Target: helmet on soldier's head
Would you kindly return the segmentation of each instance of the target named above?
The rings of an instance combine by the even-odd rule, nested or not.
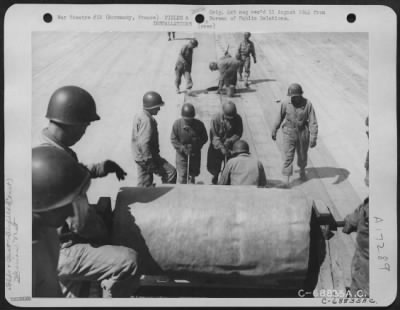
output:
[[[73,202],[85,186],[89,184],[90,180],[90,174],[88,170],[81,165],[70,155],[63,150],[50,146],[39,146],[32,149],[32,206],[34,212],[42,212],[52,210],[63,207]]]
[[[184,103],[181,110],[181,116],[185,119],[193,119],[195,116],[195,110],[194,106],[190,103]]]
[[[69,125],[78,125],[92,122],[100,119],[96,111],[96,105],[92,96],[85,90],[76,86],[65,86],[56,90],[51,97],[48,106],[46,116],[49,120],[59,123]]]
[[[216,62],[210,62],[209,67],[210,70],[213,71],[217,70],[218,68],[218,66]]]
[[[251,35],[251,33],[249,32],[245,32],[244,35],[244,36],[247,40]]]
[[[250,154],[249,147],[248,143],[244,140],[237,140],[233,145],[232,149],[232,153],[233,155],[237,155],[243,153],[245,153]]]
[[[235,105],[232,101],[227,101],[229,102],[225,102],[222,107],[224,115],[225,118],[229,119],[233,119],[237,114],[236,106]]]
[[[162,99],[159,93],[158,93],[154,91],[149,91],[145,93],[143,97],[143,108],[147,110],[149,110],[163,106],[165,104]]]
[[[193,47],[197,47],[198,45],[198,40],[194,38],[190,40],[190,44],[191,43]]]
[[[289,86],[287,95],[290,97],[297,96],[301,96],[303,93],[302,87],[298,84],[297,83],[293,83]]]

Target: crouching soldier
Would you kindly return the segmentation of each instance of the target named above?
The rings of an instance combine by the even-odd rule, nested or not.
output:
[[[214,71],[219,70],[219,80],[217,93],[221,93],[224,86],[227,88],[227,92],[228,96],[233,97],[236,88],[237,82],[237,71],[240,65],[240,61],[238,59],[234,58],[228,54],[224,55],[218,62],[211,62],[209,65],[209,70]]]
[[[57,272],[57,268],[59,259],[60,245],[59,237],[57,233],[57,228],[62,226],[67,218],[74,215],[73,203],[77,200],[80,195],[85,194],[90,182],[90,176],[89,171],[80,165],[69,155],[61,149],[53,147],[42,146],[32,149],[32,297],[62,297],[62,294]]]
[[[184,184],[189,183],[195,183],[195,177],[200,174],[201,154],[201,149],[208,139],[206,128],[202,122],[195,118],[195,109],[193,105],[189,103],[185,103],[182,107],[181,114],[182,118],[174,122],[171,134],[171,142],[176,151],[176,165],[179,178],[178,179],[179,183]]]
[[[143,110],[138,114],[134,118],[132,134],[132,148],[135,161],[137,165],[138,177],[138,187],[149,187],[153,185],[153,174],[159,175],[163,183],[175,184],[177,176],[176,169],[166,160],[160,156],[159,141],[157,123],[153,116],[157,115],[164,103],[161,97],[157,92],[149,91],[143,96]]]
[[[58,265],[58,273],[63,295],[67,297],[83,297],[83,287],[90,281],[98,282],[103,290],[103,297],[127,297],[132,295],[138,284],[139,277],[136,252],[130,248],[119,246],[109,245],[111,237],[109,233],[109,229],[105,222],[108,222],[94,206],[89,205],[85,190],[82,190],[77,198],[73,201],[74,215],[67,218],[63,225],[57,229],[61,247]],[[94,99],[88,92],[81,88],[74,86],[65,86],[55,91],[50,100],[46,116],[50,121],[49,125],[42,133],[42,146],[59,149],[69,156],[78,163],[77,155],[70,147],[80,140],[90,123],[100,119],[97,113]],[[126,174],[122,168],[110,159],[101,163],[84,167],[92,178],[103,177],[111,173],[115,173],[118,179],[123,179]]]
[[[207,156],[207,169],[212,175],[212,184],[218,184],[218,176],[221,170],[222,162],[226,163],[230,156],[233,144],[240,139],[243,133],[243,125],[241,116],[237,112],[235,104],[230,101],[223,104],[222,113],[218,113],[212,118],[210,126],[210,144]]]
[[[265,187],[267,183],[265,172],[264,168],[261,162],[256,159],[251,157],[248,143],[243,140],[239,140],[234,143],[232,150],[232,158],[228,160],[228,161],[221,175],[221,177],[218,183],[220,185],[255,185],[259,187]]]
[[[316,146],[318,130],[318,123],[312,103],[307,99],[302,96],[303,92],[302,87],[298,84],[294,83],[289,86],[287,95],[288,97],[282,101],[280,112],[277,116],[272,132],[272,138],[275,142],[277,132],[282,123],[284,162],[282,170],[282,174],[287,177],[286,184],[289,185],[290,177],[293,173],[293,164],[295,152],[297,152],[297,163],[300,169],[300,179],[304,181],[306,178],[305,168],[307,165],[308,153],[308,149]]]

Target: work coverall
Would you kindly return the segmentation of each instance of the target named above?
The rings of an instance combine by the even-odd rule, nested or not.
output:
[[[291,101],[291,97],[287,97],[282,102],[281,108],[274,125],[273,130],[276,133],[282,123],[284,162],[282,172],[284,176],[291,176],[293,173],[293,163],[295,151],[297,152],[297,164],[302,171],[307,165],[307,155],[310,141],[316,141],[318,132],[318,125],[314,109],[310,101],[302,97],[300,104],[295,106]]]
[[[238,48],[238,53],[240,56],[240,64],[238,72],[240,76],[242,76],[243,68],[245,72],[245,75],[246,81],[250,75],[250,56],[252,56],[254,60],[255,61],[256,61],[256,57],[254,45],[252,41],[248,40],[243,40],[240,44]]]
[[[59,259],[60,243],[56,228],[48,227],[40,223],[40,221],[33,214],[32,241],[32,297],[62,297],[61,288],[59,282],[57,268]]]
[[[58,275],[64,297],[85,297],[89,292],[88,280],[99,282],[103,290],[103,296],[112,297],[130,297],[137,288],[139,279],[137,253],[132,249],[121,246],[108,245],[111,239],[110,232],[105,223],[105,219],[96,211],[95,207],[89,205],[85,195],[74,202],[74,216],[67,219],[63,226],[57,229],[61,247],[58,265]],[[51,147],[56,147],[63,150],[78,161],[77,156],[73,150],[61,144],[45,129],[42,133],[42,144]],[[87,166],[92,178],[102,177],[106,175],[104,162]]]
[[[178,57],[175,67],[175,74],[176,76],[175,81],[175,85],[178,90],[181,84],[181,80],[182,74],[185,78],[186,82],[186,89],[191,89],[193,85],[191,74],[192,65],[193,49],[189,44],[186,44],[180,51]]]
[[[256,185],[260,187],[265,187],[267,183],[265,172],[264,168],[261,162],[256,159],[252,158],[248,153],[242,153],[231,159],[229,159],[222,173],[218,185]]]
[[[343,232],[349,234],[352,232],[357,232],[355,253],[352,260],[351,272],[352,276],[352,280],[350,289],[353,297],[357,297],[356,292],[362,290],[358,294],[368,298],[369,294],[369,197],[364,200],[364,201],[353,213],[346,216],[344,220],[345,224],[343,228]]]
[[[187,145],[192,145],[192,151],[190,156],[189,171],[190,181],[194,184],[195,177],[200,174],[201,154],[201,149],[208,140],[207,132],[205,126],[200,120],[194,119],[189,123],[182,118],[177,120],[176,120],[173,126],[171,134],[171,142],[176,151],[176,168],[179,176],[178,181],[182,184],[187,184],[187,174],[188,156],[184,150]]]
[[[237,71],[240,66],[240,61],[230,56],[223,56],[219,61],[217,65],[218,65],[218,69],[220,74],[219,79],[218,89],[221,91],[223,87],[224,86],[228,87],[231,86],[235,86],[236,88],[237,80]]]
[[[221,169],[222,162],[226,159],[221,150],[221,148],[231,152],[233,144],[240,139],[243,133],[243,125],[241,116],[237,114],[233,119],[229,119],[225,117],[223,113],[218,113],[212,118],[210,126],[210,145],[208,150],[207,159],[207,168],[209,172],[213,175],[213,183],[217,184],[217,179]]]
[[[159,155],[159,138],[158,134],[157,123],[153,116],[147,110],[142,110],[142,112],[136,115],[134,118],[132,134],[132,141],[131,145],[135,162],[137,163],[138,181],[138,187],[150,187],[153,183],[153,174],[159,175],[163,183],[169,183],[173,184],[176,183],[177,174],[175,168],[166,160]]]

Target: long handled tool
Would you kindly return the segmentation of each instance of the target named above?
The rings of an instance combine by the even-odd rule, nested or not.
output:
[[[191,156],[190,155],[192,154],[188,153],[187,168],[187,184],[189,184],[190,177],[189,173],[190,169],[190,158]]]

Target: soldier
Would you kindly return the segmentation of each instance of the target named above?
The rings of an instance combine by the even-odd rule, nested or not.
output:
[[[312,148],[316,146],[318,127],[316,116],[312,105],[310,101],[302,96],[303,92],[302,87],[298,84],[294,83],[289,86],[288,91],[288,97],[283,100],[280,111],[272,130],[272,138],[275,142],[277,132],[283,122],[282,130],[283,132],[283,140],[284,162],[282,171],[283,175],[287,177],[287,185],[289,185],[290,177],[293,173],[293,168],[292,164],[294,159],[294,153],[297,152],[297,163],[300,169],[300,179],[304,181],[306,178],[305,168],[307,165],[307,157],[308,147]]]
[[[90,183],[90,176],[89,171],[80,165],[70,156],[62,150],[54,147],[37,147],[32,150],[32,297],[62,297],[61,289],[59,284],[57,270],[60,248],[60,242],[57,232],[57,228],[63,225],[67,218],[74,215],[73,203],[80,195],[85,193]]]
[[[353,297],[361,296],[364,297],[369,297],[369,196],[364,201],[353,213],[346,216],[344,222],[343,233],[349,234],[352,232],[357,232],[355,253],[352,260],[351,272],[352,278],[350,289]],[[366,170],[365,184],[369,187],[369,166]]]
[[[218,63],[212,61],[209,65],[210,70],[213,71],[219,70],[220,73],[217,93],[220,94],[224,86],[226,86],[228,90],[228,95],[232,98],[235,91],[237,80],[237,71],[240,65],[240,61],[236,58],[234,58],[227,54],[220,59]]]
[[[226,162],[230,155],[230,152],[234,143],[241,138],[243,131],[243,127],[242,118],[237,113],[235,104],[230,101],[223,104],[222,113],[218,113],[212,118],[210,128],[210,144],[207,156],[207,170],[213,175],[212,180],[212,184],[218,184],[218,178],[221,168],[222,162]]]
[[[182,74],[185,78],[186,82],[186,90],[190,90],[193,85],[191,74],[192,65],[193,49],[198,46],[198,41],[195,39],[191,39],[189,43],[183,46],[180,52],[176,63],[175,70],[176,79],[175,80],[176,92],[180,94],[180,88]]]
[[[143,187],[149,187],[153,185],[153,174],[159,175],[163,183],[175,184],[177,176],[176,169],[166,160],[160,156],[158,131],[157,127],[157,123],[153,116],[157,115],[164,103],[161,97],[157,92],[149,91],[143,95],[143,110],[138,114],[134,118],[132,134],[132,142],[131,144],[135,161],[137,165],[138,177],[138,186]]]
[[[195,109],[193,105],[189,103],[186,103],[182,105],[181,114],[182,118],[175,121],[171,134],[171,142],[176,151],[176,165],[179,177],[179,183],[186,184],[188,180],[192,183],[195,183],[195,177],[200,174],[201,154],[201,149],[208,140],[207,132],[203,123],[199,120],[194,118],[195,116]]]
[[[250,56],[254,57],[253,58],[254,64],[256,64],[256,57],[255,50],[253,42],[249,40],[250,36],[251,36],[250,32],[245,32],[244,35],[244,39],[240,44],[238,48],[238,53],[240,56],[241,63],[238,71],[240,80],[242,80],[242,73],[244,68],[245,74],[245,84],[247,88],[249,85],[248,79],[250,75]]]
[[[171,34],[172,36],[172,40],[175,40],[175,32],[168,32],[168,41],[171,41]]]
[[[243,140],[239,140],[234,143],[232,151],[232,157],[227,163],[221,175],[221,177],[218,183],[220,185],[256,185],[259,187],[265,187],[267,183],[265,172],[264,168],[261,162],[255,159],[250,156],[249,146],[247,142]]]
[[[109,230],[103,218],[94,207],[89,205],[86,194],[82,192],[73,204],[75,216],[67,218],[62,227],[57,228],[61,247],[58,268],[58,275],[64,296],[71,297],[80,296],[84,282],[91,281],[99,282],[103,290],[103,296],[114,297],[130,296],[136,287],[139,279],[137,260],[137,255],[135,251],[126,247],[109,245],[110,241]],[[77,155],[70,147],[80,140],[90,123],[101,118],[97,115],[95,102],[92,96],[85,90],[76,86],[65,86],[55,91],[50,100],[46,116],[50,121],[48,127],[42,131],[42,146],[61,150],[67,154],[78,163]],[[126,174],[122,168],[110,159],[100,163],[85,167],[92,178],[103,177],[110,173],[115,173],[118,179],[123,179]]]

